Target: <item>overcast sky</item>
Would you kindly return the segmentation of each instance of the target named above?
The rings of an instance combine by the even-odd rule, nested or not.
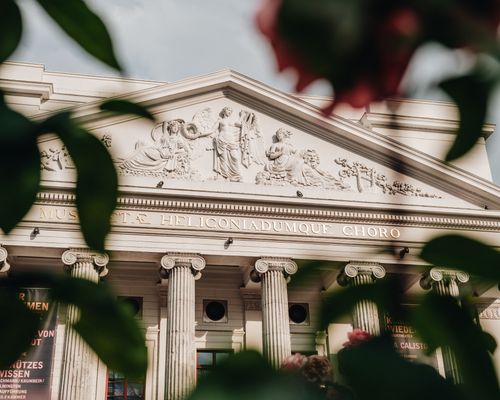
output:
[[[271,49],[254,28],[254,12],[261,0],[87,0],[88,4],[102,17],[111,32],[118,56],[130,78],[164,81],[174,81],[227,68],[233,69],[285,91],[292,91],[292,75],[277,75]],[[90,74],[111,75],[113,71],[89,56],[72,43],[32,0],[22,0],[21,2],[25,23],[24,37],[18,50],[13,56],[13,60],[45,64],[47,70]],[[442,94],[435,90],[429,90],[433,83],[454,69],[462,67],[466,64],[461,57],[434,46],[428,46],[412,61],[407,78],[408,86],[414,89],[412,93],[414,97],[442,99]],[[496,182],[500,182],[500,133],[493,135],[488,141],[488,150]],[[495,109],[500,111],[500,93],[495,98],[489,120],[500,125],[500,112],[494,113]],[[326,85],[316,84],[309,91],[319,94],[329,94]]]

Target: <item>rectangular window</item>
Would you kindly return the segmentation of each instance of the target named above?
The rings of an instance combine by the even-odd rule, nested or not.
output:
[[[208,374],[220,363],[228,357],[228,356],[234,352],[231,350],[198,350],[197,355],[197,379]]]
[[[124,378],[124,376],[116,372],[108,370],[108,379],[106,399],[109,400],[144,400],[144,382],[133,382],[128,380]]]

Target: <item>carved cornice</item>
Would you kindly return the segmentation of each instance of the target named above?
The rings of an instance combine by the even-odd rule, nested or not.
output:
[[[469,282],[469,275],[465,272],[459,270],[455,270],[439,268],[433,268],[426,272],[420,280],[420,284],[423,289],[430,289],[434,283],[445,281],[449,281],[453,280],[458,284],[463,284]]]
[[[0,248],[0,277],[6,276],[8,272],[10,269],[10,265],[7,260],[8,254],[7,250],[5,248],[1,247]]]
[[[83,248],[79,248],[77,249],[71,249],[67,250],[63,253],[61,258],[66,267],[70,270],[77,262],[87,262],[93,264],[100,277],[105,277],[108,273],[107,265],[109,262],[109,258],[108,254],[96,252],[89,249]]]
[[[325,209],[283,206],[265,206],[250,204],[241,204],[218,202],[179,200],[147,199],[134,197],[119,197],[117,201],[118,209],[125,209],[166,212],[202,213],[208,215],[213,215],[284,218],[292,220],[304,220],[347,223],[386,224],[401,226],[409,226],[454,229],[463,229],[487,231],[500,231],[500,219],[496,216],[488,218],[479,218],[475,215],[467,216],[447,216],[419,215],[413,211],[406,213],[402,211],[396,214],[365,210],[355,211],[351,210],[339,210]],[[38,194],[37,203],[41,205],[64,206],[75,206],[75,195],[68,193],[43,192]]]
[[[171,270],[177,267],[185,267],[191,269],[196,280],[201,277],[201,271],[206,267],[206,262],[204,258],[199,255],[195,254],[183,253],[170,253],[163,256],[160,263],[160,277],[163,279],[167,278]]]
[[[500,320],[500,304],[499,302],[495,302],[491,304],[477,304],[477,309],[479,314],[479,318],[482,319],[496,320]]]
[[[352,279],[359,275],[367,275],[372,277],[375,279],[381,279],[385,277],[386,273],[385,268],[381,265],[377,263],[363,262],[349,262],[343,269],[337,278],[338,283],[342,286],[346,286]]]

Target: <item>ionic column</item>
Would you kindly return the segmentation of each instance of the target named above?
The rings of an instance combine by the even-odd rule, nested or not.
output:
[[[8,254],[7,250],[5,248],[1,247],[0,248],[0,278],[4,278],[7,277],[8,272],[10,269],[10,265],[7,260]]]
[[[167,310],[166,343],[166,369],[165,392],[167,400],[176,400],[186,398],[195,386],[196,380],[195,316],[195,281],[201,277],[201,271],[205,266],[205,261],[201,256],[182,254],[167,254],[161,260],[160,276],[168,279]]]
[[[459,296],[459,284],[467,283],[469,279],[469,275],[462,271],[437,268],[433,268],[424,274],[421,279],[420,282],[421,287],[425,289],[431,289],[437,294],[443,296],[450,296],[456,298]],[[443,363],[446,377],[456,383],[462,383],[462,377],[453,351],[448,347],[443,347],[442,349]]]
[[[261,280],[262,284],[261,301],[262,306],[263,328],[263,350],[264,356],[274,367],[278,368],[286,357],[291,355],[291,346],[288,311],[287,278],[297,272],[298,268],[297,264],[293,261],[288,259],[272,258],[262,258],[257,261],[251,278],[256,281]]]
[[[348,286],[346,285],[356,286],[374,283],[378,279],[385,277],[385,270],[380,264],[360,262],[352,263],[347,264],[337,278],[338,283],[342,286]],[[360,329],[374,335],[380,335],[380,322],[378,310],[378,306],[373,302],[366,300],[360,300],[355,306],[352,313],[353,325],[353,329]]]
[[[66,334],[65,338],[60,399],[84,400],[95,399],[96,395],[96,377],[98,365],[98,359],[96,355],[72,327],[72,325],[78,321],[79,315],[79,309],[75,306],[69,305],[67,309],[66,326]],[[70,274],[74,278],[85,279],[97,283],[100,277],[106,275],[108,271],[106,266],[109,261],[109,257],[105,254],[97,253],[87,249],[72,249],[64,252],[62,256],[62,260]]]

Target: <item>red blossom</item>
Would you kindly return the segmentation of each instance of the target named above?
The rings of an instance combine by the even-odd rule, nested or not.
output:
[[[348,341],[343,344],[344,347],[349,347],[358,345],[371,339],[374,336],[369,333],[360,329],[354,329],[353,331],[348,333],[347,335],[348,337]]]
[[[297,74],[295,89],[299,92],[316,80],[324,78],[330,82],[335,92],[334,101],[323,110],[325,114],[330,114],[338,103],[346,103],[354,107],[363,107],[372,102],[398,95],[402,78],[415,51],[425,41],[438,41],[451,48],[464,47],[476,51],[487,47],[489,39],[496,41],[496,32],[500,19],[500,0],[459,0],[455,3],[432,9],[419,2],[400,2],[393,0],[377,0],[353,3],[351,19],[344,23],[348,3],[320,0],[301,3],[297,0],[263,0],[256,16],[256,25],[270,43],[275,53],[279,71],[292,68]],[[464,32],[464,27],[475,33]],[[350,26],[351,31],[346,31],[346,26]]]
[[[279,73],[289,68],[297,70],[297,81],[294,89],[298,92],[302,91],[313,82],[321,77],[308,69],[300,59],[300,55],[296,54],[291,50],[289,45],[283,40],[279,34],[278,27],[278,14],[283,0],[264,0],[256,15],[256,23],[257,27],[267,38],[273,48],[276,57]]]

